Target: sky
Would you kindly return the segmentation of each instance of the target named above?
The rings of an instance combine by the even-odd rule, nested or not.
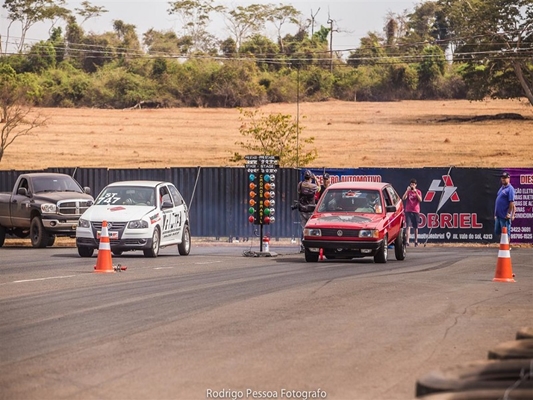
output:
[[[316,26],[315,31],[322,25],[327,26],[328,17],[334,21],[334,26],[338,30],[333,35],[333,50],[340,50],[354,49],[358,47],[360,39],[371,31],[382,32],[387,12],[401,13],[405,10],[413,11],[414,7],[421,0],[328,0],[323,1],[289,0],[223,1],[215,0],[215,4],[224,5],[228,7],[245,6],[252,4],[276,4],[291,5],[302,13],[304,18],[310,18],[315,15]],[[86,32],[101,33],[112,30],[112,21],[119,19],[128,24],[136,25],[138,34],[141,39],[142,34],[152,28],[159,30],[173,30],[180,34],[181,30],[181,22],[177,16],[168,14],[169,0],[131,0],[127,1],[115,0],[98,1],[92,0],[92,5],[105,7],[108,11],[100,17],[88,20],[82,26]],[[36,25],[28,32],[26,43],[30,44],[48,38],[48,31],[50,23]],[[221,17],[216,21],[215,17],[209,31],[222,39],[230,36]],[[2,47],[4,50],[8,23],[6,10],[0,7],[0,34],[2,38]],[[14,24],[10,31],[10,37],[16,40],[20,35],[20,24]],[[66,0],[67,9],[81,8],[81,1]],[[275,38],[275,27],[265,33],[270,37]],[[294,25],[289,33],[296,33]],[[4,5],[4,0],[0,0],[0,5]]]

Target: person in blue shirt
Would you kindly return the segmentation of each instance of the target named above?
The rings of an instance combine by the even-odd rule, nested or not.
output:
[[[507,232],[510,239],[511,223],[515,217],[515,206],[514,202],[515,198],[515,192],[514,188],[510,183],[510,175],[505,171],[501,176],[501,180],[502,186],[498,191],[495,203],[495,210],[494,214],[495,220],[495,238],[499,242],[503,226],[507,228]]]

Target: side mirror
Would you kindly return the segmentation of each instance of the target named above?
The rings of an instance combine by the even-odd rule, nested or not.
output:
[[[392,205],[393,206],[386,206],[386,212],[396,212],[397,210],[396,206]]]
[[[84,192],[85,194],[89,194],[89,195],[91,194],[91,190],[90,187],[84,187]]]
[[[26,188],[20,187],[22,188],[18,188],[17,193],[19,195],[20,195],[28,197],[28,190]]]
[[[163,209],[173,208],[173,204],[171,202],[167,201],[163,201],[162,205],[161,206],[162,210]]]

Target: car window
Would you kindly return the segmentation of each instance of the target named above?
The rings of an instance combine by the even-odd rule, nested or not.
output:
[[[154,189],[149,187],[137,187],[133,186],[129,187],[116,186],[105,188],[95,201],[95,204],[100,205],[120,205],[143,206],[153,206],[155,197]]]
[[[169,185],[168,187],[170,191],[170,193],[174,201],[175,206],[176,205],[180,205],[184,203],[184,199],[183,198],[177,189],[173,186],[171,186]]]
[[[385,189],[384,188],[382,195],[383,193],[384,202],[385,200],[385,205],[386,207],[391,206],[393,205],[392,198],[391,200],[390,193]]]
[[[28,182],[26,178],[22,178],[20,181],[19,186],[17,189],[17,192],[19,188],[24,188],[28,190],[29,190],[29,187]]]
[[[375,190],[361,190],[333,189],[328,191],[324,194],[318,209],[318,212],[350,212],[373,213],[381,213],[382,211],[380,193]]]
[[[168,202],[173,203],[172,198],[168,189],[166,185],[165,186],[161,186],[159,189],[160,201],[161,204],[163,204],[163,202]]]
[[[390,186],[389,186],[386,188],[392,200],[392,204],[395,205],[400,201],[400,197],[399,196],[394,189]]]

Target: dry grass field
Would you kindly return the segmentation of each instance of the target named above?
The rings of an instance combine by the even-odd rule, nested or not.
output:
[[[524,100],[488,100],[480,102],[458,101],[409,101],[381,103],[331,101],[318,103],[300,103],[301,138],[314,136],[319,156],[311,165],[315,167],[421,167],[426,166],[533,167],[533,108]],[[20,137],[6,150],[4,158],[0,163],[0,170],[21,169],[38,169],[50,167],[131,167],[140,168],[202,166],[228,166],[231,155],[236,151],[246,154],[235,142],[242,139],[238,129],[240,113],[235,109],[202,109],[181,108],[177,109],[117,110],[85,109],[41,109],[35,110],[48,118],[47,126],[39,129],[34,136]],[[527,120],[495,120],[479,122],[464,122],[453,118],[495,115],[499,113],[521,113]],[[264,113],[297,114],[297,104],[273,104],[261,108]]]

